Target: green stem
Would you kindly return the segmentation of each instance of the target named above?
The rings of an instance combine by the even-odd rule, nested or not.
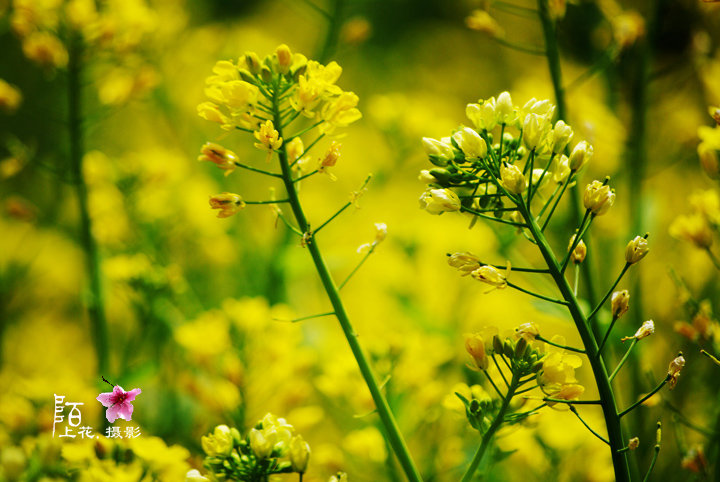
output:
[[[473,457],[471,462],[461,480],[461,482],[469,482],[473,477],[493,437],[502,424],[505,416],[518,385],[518,377],[514,374],[509,386],[508,391],[496,416],[492,423],[481,439],[481,443]]]
[[[325,36],[325,40],[321,50],[317,58],[319,62],[324,64],[328,61],[335,51],[337,46],[344,17],[345,0],[334,0],[328,17],[329,23],[327,32]]]
[[[650,398],[655,394],[671,379],[671,375],[667,375],[666,378],[661,381],[654,389],[632,405],[618,414],[621,417],[630,412],[637,407]]]
[[[710,258],[716,269],[720,270],[720,261],[714,254],[708,246],[706,249],[707,254]]]
[[[565,181],[562,186],[560,193],[555,200],[553,205],[544,222],[541,229],[543,233],[554,213],[556,208],[564,194],[571,181],[572,173],[570,173]],[[538,215],[538,219],[542,216],[545,209],[546,209],[547,205],[543,207],[543,208]]]
[[[602,350],[606,343],[610,335],[615,324],[619,318],[615,316],[614,316],[609,327],[605,334],[603,339],[598,349],[598,356],[600,356],[602,352]],[[590,318],[587,319],[590,320]]]
[[[555,343],[542,337],[538,335],[536,339],[550,345],[570,351],[578,353],[585,354],[585,350],[571,347]]]
[[[576,408],[571,404],[569,406],[569,410],[576,415],[576,416],[587,429],[594,435],[599,439],[609,445],[609,441],[603,437],[590,427],[578,413]]]
[[[308,248],[321,281],[365,382],[375,403],[378,415],[385,429],[388,440],[408,479],[413,482],[418,482],[422,480],[420,475],[413,461],[387,401],[383,395],[381,389],[370,365],[360,345],[340,296],[338,288],[335,283],[326,264],[316,239],[311,235],[307,243]],[[309,232],[309,225],[301,204],[293,180],[285,143],[277,151],[282,172],[283,180],[296,221],[301,231],[305,233]],[[278,113],[277,94],[273,95],[273,104],[276,120],[275,124],[280,138],[283,135]]]
[[[603,298],[593,310],[587,317],[587,321],[590,322],[612,294],[614,290],[618,284],[629,268],[630,264],[626,263],[622,270],[620,274],[617,278],[614,283],[606,293]],[[607,333],[606,336],[607,339]]]
[[[338,286],[338,290],[342,290],[349,281],[358,271],[362,267],[365,262],[375,250],[376,245],[372,245],[368,251],[365,255],[350,273]]]
[[[623,357],[620,361],[615,369],[609,377],[610,383],[615,377],[626,361],[639,339],[634,338],[630,346]]]
[[[603,360],[597,357],[597,346],[595,338],[590,331],[582,314],[578,301],[567,281],[561,272],[559,264],[548,242],[538,225],[524,205],[520,203],[519,208],[540,251],[562,296],[568,303],[567,307],[579,333],[589,361],[596,382],[607,430],[616,481],[621,482],[630,482],[628,461],[624,453],[617,453],[624,445],[621,426],[613,391],[609,381]],[[541,0],[539,4],[545,3]]]
[[[658,422],[657,427],[657,434],[656,443],[654,449],[654,454],[647,472],[644,478],[643,477],[643,482],[648,482],[650,475],[656,464],[660,449],[660,436],[661,424],[662,423]]]
[[[539,17],[541,22],[545,41],[545,47],[549,70],[555,96],[558,119],[567,120],[567,109],[562,77],[562,72],[557,37],[556,26],[550,14],[548,0],[537,0]],[[590,249],[585,261],[587,267],[583,271],[583,279],[588,301],[591,307],[595,304],[594,279],[591,260],[592,256]],[[580,220],[581,214],[580,192],[577,185],[570,189],[573,222],[576,226]]]
[[[492,379],[487,371],[488,370],[483,370],[483,372],[487,378],[490,383],[493,387],[500,398],[504,398],[504,396],[495,383]]]
[[[260,169],[237,162],[233,163],[238,167],[254,172],[262,174],[273,177],[279,178],[283,177],[280,174],[274,173]]]
[[[92,233],[92,220],[89,213],[88,188],[84,178],[83,171],[84,144],[82,126],[82,101],[81,97],[82,85],[82,67],[81,63],[82,49],[81,39],[75,35],[71,35],[69,42],[68,83],[68,118],[70,153],[70,166],[79,208],[80,222],[80,241],[86,256],[86,270],[89,281],[89,295],[87,301],[87,306],[98,363],[98,370],[100,374],[107,372],[109,359],[108,355],[108,337],[101,278],[100,258],[98,245]]]
[[[542,300],[562,305],[567,305],[568,302],[555,299],[527,290],[516,285],[510,282],[506,281],[507,285],[512,288]]]

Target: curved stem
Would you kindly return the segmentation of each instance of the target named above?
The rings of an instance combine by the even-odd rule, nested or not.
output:
[[[568,302],[567,306],[579,333],[594,375],[604,415],[616,481],[621,482],[629,482],[630,478],[628,462],[625,453],[618,451],[624,447],[621,425],[613,392],[603,360],[596,355],[598,349],[595,338],[589,328],[580,308],[572,289],[563,275],[559,264],[543,233],[524,204],[520,203],[519,208],[539,249],[564,300]]]
[[[537,0],[538,6],[538,12],[544,34],[546,55],[548,62],[548,66],[554,91],[558,118],[567,122],[567,108],[562,78],[562,72],[555,24],[550,14],[548,0]],[[588,301],[591,306],[595,305],[594,279],[591,267],[592,252],[590,249],[585,261],[586,267],[583,271],[583,280]],[[576,185],[570,188],[571,206],[571,211],[573,218],[573,223],[577,225],[581,218],[580,195],[578,186]]]
[[[471,462],[461,480],[461,482],[469,482],[473,477],[493,437],[502,424],[511,401],[518,386],[518,379],[514,373],[506,395],[503,399],[503,402],[496,416],[491,425],[482,437],[481,443],[473,457]]]
[[[611,382],[615,377],[624,364],[627,359],[638,341],[638,339],[634,338],[630,346],[623,357],[620,361],[615,369],[609,377],[608,380]]]
[[[108,370],[108,338],[101,279],[100,260],[98,245],[92,233],[92,220],[89,213],[88,188],[83,175],[83,168],[84,146],[82,124],[82,101],[81,97],[82,85],[82,67],[81,63],[82,49],[81,39],[74,34],[69,38],[68,87],[68,118],[70,153],[70,167],[77,199],[80,219],[80,241],[86,256],[86,270],[89,281],[89,295],[86,301],[93,339],[98,362],[98,371],[101,375]]]
[[[388,440],[408,479],[413,482],[418,482],[422,480],[420,475],[410,455],[409,451],[373,371],[359,343],[335,283],[325,262],[316,239],[311,233],[306,243],[321,281],[365,382],[371,394]],[[309,233],[309,225],[299,199],[295,185],[293,181],[285,143],[277,151],[282,172],[282,177],[297,224],[302,232]],[[283,136],[280,122],[277,93],[273,97],[273,106],[275,113],[275,125],[280,137]]]

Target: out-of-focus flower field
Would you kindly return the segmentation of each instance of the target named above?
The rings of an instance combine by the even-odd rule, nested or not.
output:
[[[631,406],[668,374],[668,365],[681,351],[687,363],[672,392],[663,388],[622,419],[625,441],[639,437],[639,447],[625,450],[632,480],[720,480],[720,2],[652,0],[0,0],[0,480],[215,480],[229,449],[242,445],[260,459],[290,460],[305,482],[405,480],[405,473],[311,259],[308,232],[299,233],[281,181],[229,163],[202,147],[209,141],[231,151],[230,161],[278,174],[277,160],[264,161],[280,149],[241,117],[212,122],[214,112],[206,103],[233,95],[211,86],[224,83],[223,63],[251,65],[245,52],[268,55],[282,73],[283,45],[327,66],[334,60],[343,70],[338,80],[343,92],[354,92],[358,103],[335,115],[330,104],[322,112],[328,128],[298,173],[311,173],[297,188],[311,227],[319,227],[347,203],[350,204],[317,235],[353,328],[424,481],[461,480],[482,438],[458,393],[467,399],[497,398],[465,337],[492,326],[516,341],[515,328],[533,322],[547,340],[560,334],[568,346],[584,346],[577,328],[564,308],[513,289],[495,289],[477,275],[460,277],[447,254],[469,251],[488,264],[546,267],[525,231],[458,213],[432,215],[435,199],[418,200],[428,184],[428,147],[421,139],[450,136],[459,125],[473,126],[465,106],[507,91],[519,107],[529,99],[549,99],[573,129],[568,154],[583,139],[593,146],[592,158],[571,183],[545,234],[554,248],[564,254],[589,182],[610,176],[615,205],[596,219],[586,239],[588,256],[577,272],[570,266],[567,279],[580,276],[580,307],[589,313],[610,287],[625,263],[626,243],[647,232],[650,251],[618,284],[631,295],[629,312],[616,321],[605,354],[611,372],[644,320],[654,319],[654,332],[634,348],[612,385],[619,408]],[[602,410],[597,405],[577,405],[596,437],[561,402],[518,421],[501,426],[478,469],[484,480],[615,480]],[[132,419],[109,422],[100,392],[112,392],[110,385],[141,390],[130,406]],[[551,278],[509,268],[504,275],[512,283],[542,294],[557,293]],[[574,365],[574,385],[583,385],[582,400],[599,398],[593,373],[586,358]],[[563,87],[560,102],[548,56],[559,51]],[[515,412],[547,395],[540,389],[512,399]],[[601,333],[610,325],[609,304],[594,320]],[[79,425],[72,424],[68,402],[81,403]],[[550,37],[537,12],[549,9]],[[217,197],[219,193],[239,193],[247,203]],[[298,480],[298,473],[271,475],[270,480]],[[660,451],[656,453],[656,423],[662,421]]]

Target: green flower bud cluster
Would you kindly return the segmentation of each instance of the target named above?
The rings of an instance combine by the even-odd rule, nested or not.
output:
[[[305,473],[309,460],[310,448],[300,435],[295,434],[295,429],[283,419],[268,414],[256,424],[244,438],[238,430],[224,425],[218,425],[212,433],[202,437],[201,443],[206,455],[204,466],[211,475],[211,480],[236,480],[247,481],[266,480],[271,474],[288,473]]]
[[[471,213],[487,213],[514,222],[513,213],[517,201],[524,197],[531,203],[536,192],[542,190],[544,195],[537,198],[546,200],[554,188],[570,182],[570,178],[589,162],[593,153],[592,147],[585,140],[576,145],[569,158],[562,154],[573,139],[573,129],[562,121],[551,122],[556,108],[549,102],[532,99],[523,106],[514,105],[509,93],[503,92],[499,97],[468,105],[467,114],[473,126],[460,126],[449,136],[441,139],[423,138],[422,145],[433,167],[420,172],[419,179],[429,185],[421,200],[421,207],[434,215],[451,210],[459,210]],[[433,192],[436,198],[441,191],[444,198],[457,198],[460,202],[451,209],[427,202]]]

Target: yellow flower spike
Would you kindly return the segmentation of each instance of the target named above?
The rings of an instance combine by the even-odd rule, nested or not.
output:
[[[606,213],[615,202],[615,194],[606,183],[595,180],[587,185],[583,198],[584,207],[595,215],[598,216]]]
[[[516,165],[504,163],[500,168],[501,181],[504,187],[512,194],[520,194],[525,191],[527,184],[525,177],[520,169]]]
[[[593,154],[593,147],[585,141],[582,141],[577,144],[570,155],[568,166],[572,171],[577,172],[588,163],[590,162]]]
[[[681,352],[677,357],[673,359],[669,365],[668,371],[668,375],[670,378],[668,384],[671,391],[676,385],[680,375],[681,371],[685,365],[685,360]]]
[[[461,203],[459,198],[456,193],[448,189],[427,189],[421,196],[419,201],[421,209],[425,209],[429,214],[438,215],[447,212],[458,211],[461,207]]]
[[[201,149],[201,154],[198,158],[199,161],[207,161],[212,162],[225,171],[225,176],[229,175],[236,167],[235,163],[238,159],[237,155],[232,151],[218,144],[210,142],[206,142]]]
[[[455,133],[452,137],[465,155],[466,159],[475,159],[484,158],[487,154],[487,144],[476,131],[470,128],[464,127]]]
[[[260,125],[259,130],[254,132],[254,136],[259,142],[254,143],[255,147],[262,150],[267,150],[267,154],[266,161],[269,162],[274,151],[280,148],[283,141],[278,132],[274,127],[272,120],[267,120],[266,122]]]
[[[487,370],[489,366],[489,361],[486,350],[486,342],[479,333],[465,335],[465,349],[470,354],[474,361],[476,367],[480,370]]]
[[[507,287],[506,277],[498,270],[492,266],[484,265],[471,272],[472,277],[477,280],[493,286],[498,289],[503,289]]]
[[[299,473],[304,473],[307,468],[311,451],[308,443],[299,434],[291,439],[289,447],[289,454],[292,470]]]
[[[22,100],[22,95],[19,89],[11,85],[4,80],[0,78],[0,109],[8,113],[14,113],[19,106]]]
[[[478,257],[468,252],[459,252],[453,254],[448,257],[448,264],[461,272],[461,276],[466,276],[481,267],[480,261]]]
[[[647,239],[647,235],[643,236],[645,237],[637,236],[626,245],[625,255],[626,263],[633,265],[643,259],[647,254],[649,252],[649,248]]]
[[[628,290],[621,290],[613,293],[611,299],[611,310],[613,318],[617,319],[624,315],[628,311],[629,307],[629,302],[630,296]]]
[[[226,218],[245,208],[246,205],[241,196],[237,194],[226,192],[209,197],[210,198],[209,203],[212,209],[216,209],[220,210],[217,217],[222,218]]]

